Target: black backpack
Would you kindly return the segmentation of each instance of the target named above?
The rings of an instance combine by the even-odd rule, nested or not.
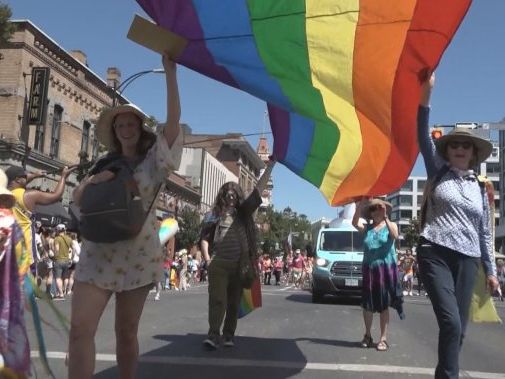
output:
[[[104,243],[110,243],[134,238],[141,231],[152,205],[157,197],[157,192],[147,211],[143,207],[139,189],[133,175],[134,168],[119,154],[110,154],[100,160],[90,172],[90,175],[107,170],[114,172],[115,176],[112,180],[94,184],[88,184],[82,194],[80,202],[80,214],[79,229],[82,236],[89,241]]]

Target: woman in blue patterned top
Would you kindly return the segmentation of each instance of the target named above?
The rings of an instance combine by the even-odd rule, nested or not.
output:
[[[493,256],[492,225],[493,221],[485,190],[472,169],[488,158],[492,151],[492,143],[477,136],[467,129],[457,128],[437,140],[435,144],[430,137],[428,122],[429,110],[429,101],[434,81],[434,75],[423,84],[420,106],[418,112],[418,138],[421,152],[424,158],[428,179],[421,217],[422,226],[420,242],[417,252],[420,274],[433,306],[440,330],[438,348],[438,363],[435,373],[435,378],[459,378],[459,353],[463,340],[475,280],[480,260],[486,274],[488,287],[492,292],[497,288],[496,269]]]
[[[362,347],[373,347],[373,340],[370,333],[373,319],[373,313],[380,313],[380,329],[381,333],[379,341],[376,346],[377,350],[384,351],[388,350],[387,335],[387,329],[389,322],[389,306],[395,307],[403,320],[404,316],[402,305],[403,301],[400,284],[398,280],[395,241],[398,237],[398,226],[388,218],[388,214],[391,210],[391,204],[379,199],[366,200],[362,199],[357,205],[352,224],[360,232],[365,234],[364,243],[364,254],[362,267],[363,277],[362,304],[365,329],[365,333],[362,343]],[[362,214],[364,219],[360,218]]]

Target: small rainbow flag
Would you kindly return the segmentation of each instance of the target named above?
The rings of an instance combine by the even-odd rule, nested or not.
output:
[[[252,312],[254,310],[262,306],[261,287],[260,279],[258,277],[252,285],[251,289],[243,289],[240,305],[238,318],[241,318]]]
[[[420,84],[435,68],[471,4],[471,0],[180,0],[136,0],[158,25],[187,39],[187,46],[177,60],[180,64],[221,82],[245,91],[267,102],[274,139],[274,157],[295,173],[318,187],[331,205],[345,204],[361,196],[383,195],[399,188],[408,177],[418,154],[416,139],[416,118],[420,95]]]

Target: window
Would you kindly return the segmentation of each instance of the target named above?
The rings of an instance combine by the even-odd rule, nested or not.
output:
[[[500,172],[500,167],[499,163],[487,163],[486,166],[486,173],[489,174],[499,174]]]
[[[400,198],[400,205],[403,206],[412,206],[412,196],[405,195],[401,195]]]
[[[98,157],[99,149],[99,143],[95,132],[93,139],[92,148],[92,160],[94,160]]]
[[[406,181],[403,185],[401,189],[404,190],[408,191],[412,191],[413,187],[413,184],[411,179],[410,179]]]
[[[35,132],[34,149],[42,153],[44,152],[45,129],[45,124],[40,124],[36,126]]]
[[[403,220],[410,220],[412,217],[412,211],[410,210],[401,210],[400,213],[400,218]]]
[[[89,134],[91,125],[90,124],[88,121],[84,121],[83,126],[81,144],[81,152],[88,152],[89,142]]]
[[[426,180],[422,179],[424,180],[418,180],[418,187],[417,187],[419,192],[422,192],[424,189],[426,182]]]
[[[399,196],[395,196],[390,199],[390,203],[391,203],[393,207],[397,206],[399,202]]]
[[[322,232],[320,238],[320,244],[319,249],[326,251],[362,251],[363,247],[363,236],[360,232],[342,231],[337,231],[332,231]]]
[[[61,129],[62,117],[63,113],[63,109],[60,105],[55,105],[54,110],[52,126],[51,130],[51,134],[50,157],[57,157],[59,152],[60,133]]]

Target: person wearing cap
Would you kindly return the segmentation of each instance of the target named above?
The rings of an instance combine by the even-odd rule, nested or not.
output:
[[[389,307],[395,307],[401,319],[405,317],[403,311],[403,301],[401,288],[398,277],[395,242],[398,238],[398,226],[390,220],[388,215],[391,211],[392,207],[390,203],[379,199],[372,199],[362,198],[357,205],[352,221],[353,226],[364,235],[364,252],[362,266],[363,279],[362,290],[362,303],[365,332],[361,345],[366,348],[375,346],[378,351],[387,351],[389,347],[387,340],[387,336],[389,321]],[[373,319],[373,313],[380,313],[380,335],[379,342],[374,346],[371,330]]]
[[[56,236],[54,239],[54,249],[55,247],[53,262],[53,270],[56,283],[56,292],[55,299],[64,299],[65,293],[69,291],[68,287],[70,274],[69,270],[71,265],[72,244],[72,240],[66,233],[66,228],[64,224],[58,224],[56,227]]]
[[[76,267],[72,301],[69,347],[69,379],[92,378],[95,362],[95,347],[94,340],[99,321],[110,298],[114,293],[116,298],[115,310],[116,355],[121,378],[134,378],[138,360],[138,347],[137,332],[143,308],[150,289],[163,278],[163,253],[157,231],[156,208],[152,206],[140,233],[132,239],[110,243],[95,243],[83,238],[79,262]],[[180,107],[175,64],[166,52],[162,59],[165,71],[167,94],[167,123],[156,134],[145,125],[146,117],[142,111],[132,104],[122,105],[103,110],[96,124],[97,139],[110,151],[119,154],[132,165],[134,179],[137,183],[145,209],[150,205],[168,176],[179,167],[182,151],[183,135],[179,127]],[[82,194],[87,187],[114,178],[114,172],[106,170],[85,177],[74,192],[74,201],[78,207]]]
[[[31,259],[31,263],[35,263],[36,251],[34,244],[34,232],[32,226],[32,213],[37,205],[47,205],[55,203],[61,200],[64,192],[66,180],[70,174],[75,168],[63,167],[60,179],[53,192],[48,192],[31,189],[27,189],[27,185],[34,179],[46,175],[43,173],[27,173],[22,167],[16,166],[10,166],[5,170],[8,180],[8,187],[16,199],[16,203],[13,208],[14,215],[18,223],[22,230]]]
[[[482,263],[490,291],[495,291],[498,285],[495,262],[493,256],[492,216],[485,189],[481,186],[474,171],[481,162],[485,161],[492,151],[492,143],[479,137],[467,129],[455,128],[449,133],[434,141],[430,137],[428,122],[430,97],[434,81],[434,74],[423,83],[420,104],[418,111],[418,138],[420,149],[424,159],[428,178],[421,213],[421,230],[417,256],[420,274],[432,304],[440,329],[438,345],[438,362],[435,373],[435,378],[459,378],[459,354],[466,329],[473,290],[479,264]]]

